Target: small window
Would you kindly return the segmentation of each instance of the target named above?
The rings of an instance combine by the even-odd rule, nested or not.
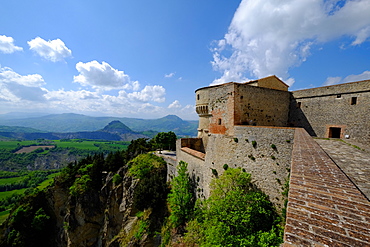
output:
[[[240,99],[243,99],[243,96],[240,96]]]
[[[336,97],[337,98],[341,98],[341,94],[337,94]]]
[[[197,95],[197,100],[199,100],[200,99],[200,95],[198,93]]]
[[[222,121],[220,117],[218,120],[218,125],[221,125]]]
[[[301,108],[301,103],[303,102],[297,102],[297,108]]]
[[[356,105],[357,103],[357,97],[352,97],[351,100],[351,105]]]

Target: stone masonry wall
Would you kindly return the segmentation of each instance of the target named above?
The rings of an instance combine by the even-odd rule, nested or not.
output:
[[[328,128],[333,127],[341,128],[340,136],[342,139],[346,135],[355,140],[366,144],[370,143],[370,84],[370,80],[358,82],[349,83],[325,87],[296,91],[291,94],[295,97],[291,99],[289,121],[292,126],[304,127],[310,135],[321,137],[329,137],[330,132]]]
[[[282,194],[290,169],[291,155],[293,143],[294,129],[288,128],[267,127],[237,126],[234,129],[235,135],[231,136],[212,134],[209,137],[209,142],[206,151],[205,161],[187,153],[182,151],[177,151],[177,161],[183,160],[188,163],[189,174],[199,183],[197,196],[200,198],[205,198],[209,196],[210,190],[209,184],[215,176],[211,170],[216,169],[219,176],[224,172],[223,165],[226,164],[232,168],[240,167],[252,174],[252,179],[259,189],[266,193],[274,204],[280,211],[284,204],[285,199]],[[258,144],[253,147],[253,140]],[[271,147],[273,143],[277,148]],[[178,150],[180,150],[178,141]]]
[[[235,84],[235,102],[234,113],[235,125],[246,125],[269,126],[278,126],[283,127],[287,126],[290,98],[290,93],[286,91],[282,91],[258,87],[256,87],[240,84]]]

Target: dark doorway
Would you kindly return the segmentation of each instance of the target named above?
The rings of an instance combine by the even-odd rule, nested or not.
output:
[[[331,127],[329,129],[329,138],[340,138],[341,134],[341,128]]]

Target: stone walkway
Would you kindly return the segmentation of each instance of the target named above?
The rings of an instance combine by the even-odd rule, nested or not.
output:
[[[315,141],[308,134],[304,129],[297,129],[295,133],[292,157],[292,163],[286,222],[284,234],[284,247],[293,247],[308,246],[312,247],[337,246],[370,246],[370,204],[368,200],[338,167]]]
[[[360,190],[366,196],[369,201],[370,198],[370,153],[362,150],[357,149],[337,139],[326,140],[324,139],[314,139],[334,161],[341,169]]]

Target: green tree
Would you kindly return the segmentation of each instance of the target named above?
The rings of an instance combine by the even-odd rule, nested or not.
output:
[[[175,150],[177,137],[175,133],[171,131],[167,132],[161,132],[156,135],[153,139],[156,146],[156,148],[164,149],[168,148],[170,150]]]
[[[178,227],[184,225],[190,218],[192,214],[194,206],[194,196],[191,182],[189,176],[187,172],[187,163],[181,160],[177,168],[178,175],[174,177],[171,183],[171,191],[168,196],[168,201],[170,212],[169,220],[173,225],[174,227]]]
[[[195,243],[201,246],[278,246],[282,241],[282,231],[278,224],[280,220],[272,204],[268,199],[268,196],[261,192],[254,189],[251,183],[251,176],[240,169],[235,169],[229,168],[217,179],[212,180],[211,185],[211,194],[209,198],[201,203],[199,207],[199,211],[196,218],[189,223],[187,228],[188,232],[185,238],[188,244]]]

